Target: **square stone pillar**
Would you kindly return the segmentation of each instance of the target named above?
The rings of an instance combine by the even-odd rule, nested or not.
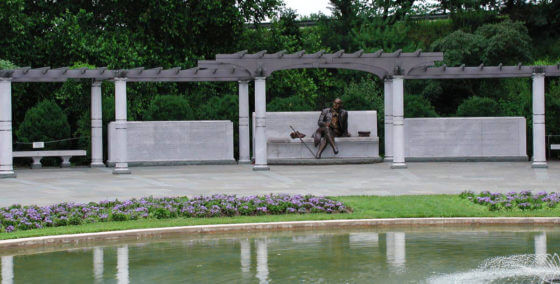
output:
[[[393,158],[393,144],[392,146],[393,140],[393,133],[392,129],[393,125],[393,109],[392,99],[393,85],[392,78],[389,77],[384,80],[384,144],[385,154],[384,161],[392,162]]]
[[[533,149],[532,168],[547,168],[546,156],[545,127],[545,74],[541,73],[535,73],[532,77],[532,96],[533,118]]]
[[[112,174],[129,174],[131,173],[128,167],[127,159],[127,109],[126,86],[126,78],[115,78],[115,124],[116,148],[115,146],[116,152],[115,167]]]
[[[393,85],[392,92],[392,108],[393,112],[392,115],[393,120],[392,135],[393,139],[392,143],[393,147],[393,162],[391,168],[398,169],[407,168],[405,163],[404,120],[404,103],[403,99],[404,91],[404,81],[403,76],[393,76],[392,85]]]
[[[13,167],[12,120],[11,87],[11,78],[0,78],[0,178],[12,178],[16,177]]]
[[[239,107],[239,164],[250,164],[250,141],[249,118],[249,81],[239,81],[239,100],[238,98]]]
[[[266,77],[256,77],[255,80],[255,134],[255,164],[252,170],[259,171],[265,171],[269,170],[267,163],[267,148],[266,125]]]
[[[104,167],[103,158],[103,145],[102,122],[102,104],[101,81],[93,81],[91,88],[91,167]]]

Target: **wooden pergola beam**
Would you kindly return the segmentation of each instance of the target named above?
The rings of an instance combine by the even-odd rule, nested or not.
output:
[[[110,80],[121,77],[126,77],[129,82],[178,82],[201,81],[232,81],[247,80],[251,78],[250,74],[245,70],[226,65],[222,65],[211,68],[200,68],[182,69],[178,67],[167,69],[160,68],[146,69],[142,67],[132,69],[114,70],[109,70],[105,67],[93,69],[82,68],[78,69],[71,69],[67,67],[52,69],[48,67],[38,68],[21,68],[10,70],[0,70],[0,77],[11,78],[11,82],[63,82],[70,79],[92,79],[97,81]]]

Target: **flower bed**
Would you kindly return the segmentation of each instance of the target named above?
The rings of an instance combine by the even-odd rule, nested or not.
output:
[[[509,192],[505,194],[499,193],[492,193],[488,191],[484,191],[479,194],[467,191],[460,194],[461,198],[467,199],[477,204],[484,205],[488,207],[490,211],[505,210],[535,210],[545,208],[555,208],[560,201],[560,194],[556,193],[539,192],[534,195],[531,191]]]
[[[170,197],[158,198],[151,197],[121,201],[102,201],[98,203],[92,202],[87,204],[73,203],[64,203],[48,206],[27,206],[15,205],[8,207],[0,208],[0,232],[11,232],[17,230],[25,230],[90,223],[131,220],[152,218],[159,219],[182,217],[213,217],[266,215],[320,213],[344,213],[352,211],[342,203],[325,197],[317,197],[309,195],[274,195],[237,197],[233,195],[215,195],[208,197],[203,196],[192,198],[182,197],[168,198]]]

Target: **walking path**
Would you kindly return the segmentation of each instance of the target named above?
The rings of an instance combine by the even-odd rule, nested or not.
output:
[[[522,190],[546,191],[560,191],[560,161],[549,162],[549,169],[532,169],[529,162],[520,162],[408,163],[408,169],[392,170],[389,163],[357,165],[287,166],[271,166],[271,172],[253,172],[250,165],[209,165],[158,167],[132,167],[132,175],[111,175],[111,168],[75,168],[17,169],[17,179],[0,179],[0,206],[7,206],[15,203],[44,205],[65,201],[83,202],[149,196],[209,195],[220,193],[243,195],[277,193],[331,195],[391,195],[414,194],[449,194],[469,190],[477,191],[486,190],[505,192]]]

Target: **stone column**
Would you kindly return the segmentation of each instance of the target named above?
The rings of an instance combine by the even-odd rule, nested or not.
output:
[[[13,156],[12,133],[12,115],[11,92],[11,79],[7,78],[0,78],[0,178],[14,178],[16,175],[13,169]]]
[[[532,95],[533,117],[533,149],[532,168],[547,168],[546,156],[545,127],[545,74],[541,73],[534,73],[532,77],[533,79],[532,89],[533,97]]]
[[[131,174],[130,170],[128,169],[127,156],[127,109],[126,86],[126,78],[115,78],[115,138],[116,145],[115,150],[115,167],[112,174]]]
[[[104,167],[103,158],[103,147],[102,124],[102,104],[101,85],[101,81],[93,81],[91,89],[91,163],[90,167]]]
[[[239,81],[239,133],[239,164],[250,164],[250,141],[249,118],[249,81]]]
[[[406,168],[405,160],[404,127],[404,114],[403,95],[404,91],[403,80],[403,76],[393,76],[393,80],[392,85],[393,85],[392,92],[393,125],[392,129],[393,133],[393,139],[392,143],[393,147],[393,162],[391,168],[394,169],[399,169]]]
[[[393,140],[393,133],[392,129],[393,125],[393,109],[392,99],[393,85],[392,78],[389,77],[384,80],[384,136],[385,156],[384,161],[393,161],[393,144],[392,146]]]
[[[255,164],[252,170],[259,171],[265,171],[269,170],[267,163],[267,148],[266,125],[266,77],[255,77],[255,117],[256,115],[255,124]]]

